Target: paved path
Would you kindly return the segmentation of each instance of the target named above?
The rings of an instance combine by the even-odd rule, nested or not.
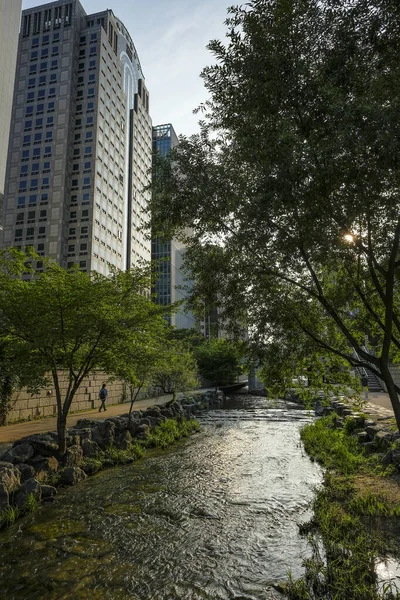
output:
[[[56,417],[49,418],[8,425],[0,428],[0,445],[5,444],[9,444],[21,438],[32,434],[43,433],[50,431],[56,431],[57,427],[57,421]],[[106,412],[99,413],[98,408],[78,413],[74,413],[67,417],[67,427],[73,427],[79,419],[88,418],[95,420],[101,419],[126,413],[128,412],[130,403],[125,403],[108,406]],[[141,410],[157,404],[161,404],[172,399],[171,394],[152,398],[148,398],[135,402],[134,406],[134,410]],[[197,392],[199,393],[206,390],[198,390],[195,392],[189,392],[192,394]]]

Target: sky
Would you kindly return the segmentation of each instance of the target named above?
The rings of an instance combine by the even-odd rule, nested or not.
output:
[[[197,132],[199,115],[193,115],[193,109],[206,100],[207,94],[200,76],[202,68],[214,62],[214,58],[205,47],[211,39],[224,39],[226,28],[224,24],[227,14],[227,7],[235,3],[230,0],[79,0],[88,14],[111,8],[116,16],[122,21],[130,33],[137,50],[150,96],[150,112],[154,125],[171,122],[177,134],[190,135]],[[45,0],[23,0],[23,9],[49,3]]]

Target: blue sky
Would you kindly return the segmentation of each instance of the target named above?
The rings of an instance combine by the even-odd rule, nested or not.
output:
[[[224,23],[227,7],[235,2],[228,0],[80,0],[88,14],[111,8],[116,16],[121,19],[129,31],[137,49],[150,94],[151,114],[154,125],[171,122],[178,134],[190,135],[198,130],[198,116],[192,114],[193,109],[206,99],[206,93],[199,75],[203,67],[212,63],[213,58],[205,47],[210,39],[222,39],[226,33]],[[23,9],[48,3],[44,0],[23,0]]]

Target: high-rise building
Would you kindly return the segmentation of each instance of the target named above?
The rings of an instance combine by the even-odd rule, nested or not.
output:
[[[14,85],[15,72],[17,53],[19,24],[21,12],[22,0],[0,0],[0,226],[1,224],[1,207],[3,198],[7,157],[9,134]]]
[[[111,266],[123,269],[151,258],[151,244],[138,228],[146,218],[145,211],[148,191],[144,191],[150,176],[152,148],[152,130],[149,112],[149,96],[136,50],[128,31],[110,9],[88,16],[78,0],[61,0],[23,11],[19,41],[3,214],[3,246],[33,246],[39,254],[51,257],[64,267],[76,264],[83,270],[108,274]]]
[[[167,305],[185,299],[185,293],[181,286],[188,285],[182,270],[185,250],[184,245],[175,239],[165,242],[157,238],[152,239],[152,259],[158,261],[157,274],[158,278],[156,282],[154,291],[156,302],[162,305]],[[165,157],[171,149],[179,143],[178,138],[171,124],[164,124],[153,127],[153,153]],[[184,311],[182,306],[178,312],[171,316],[166,317],[170,325],[180,328],[192,328],[196,327],[196,318],[189,312]]]

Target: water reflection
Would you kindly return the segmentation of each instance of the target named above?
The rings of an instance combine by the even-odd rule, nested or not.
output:
[[[242,600],[264,600],[276,597],[271,584],[286,578],[289,568],[296,577],[302,573],[301,562],[308,553],[307,542],[298,535],[296,523],[309,519],[314,486],[321,480],[320,469],[303,453],[299,439],[299,427],[311,417],[307,413],[284,403],[275,403],[262,398],[240,396],[231,399],[222,409],[203,416],[203,433],[165,453],[157,453],[131,466],[105,471],[74,488],[62,491],[55,506],[42,508],[36,513],[22,520],[0,536],[2,596],[8,600],[44,598],[163,600],[187,599]]]

